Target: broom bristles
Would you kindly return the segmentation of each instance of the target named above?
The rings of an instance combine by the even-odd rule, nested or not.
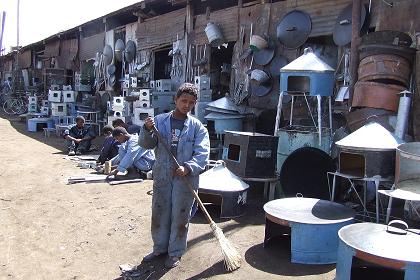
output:
[[[241,267],[241,256],[234,246],[233,245],[225,236],[222,230],[213,222],[210,225],[214,235],[218,241],[223,255],[225,269],[228,271],[233,271]]]

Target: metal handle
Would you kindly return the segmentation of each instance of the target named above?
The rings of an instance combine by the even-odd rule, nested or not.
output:
[[[293,31],[297,30],[297,27],[289,27],[285,29],[287,30],[286,31],[290,32]]]
[[[343,20],[338,23],[341,25],[346,25],[351,24],[351,21],[347,19],[345,20]]]
[[[296,198],[303,198],[304,197],[302,193],[296,193]]]
[[[394,220],[390,222],[389,222],[386,230],[388,233],[401,235],[405,235],[407,234],[408,224],[405,222],[401,220]],[[395,225],[399,225],[403,227],[403,228],[392,226]]]

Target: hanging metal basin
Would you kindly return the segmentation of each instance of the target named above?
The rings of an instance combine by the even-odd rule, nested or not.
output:
[[[224,40],[222,32],[218,25],[217,25],[214,23],[209,22],[206,27],[205,30],[206,35],[211,46],[213,47],[217,47],[223,44],[224,42]]]

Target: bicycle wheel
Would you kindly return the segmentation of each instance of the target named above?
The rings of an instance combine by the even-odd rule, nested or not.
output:
[[[7,99],[3,104],[3,109],[5,113],[9,115],[13,115],[14,113],[14,107],[13,109],[14,103],[14,99]]]

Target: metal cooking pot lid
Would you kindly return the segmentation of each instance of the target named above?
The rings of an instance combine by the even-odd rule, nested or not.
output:
[[[277,38],[286,48],[293,49],[297,48],[305,43],[310,33],[312,28],[312,24],[310,16],[306,13],[302,11],[297,10],[293,10],[285,15],[282,19],[277,26]]]
[[[136,55],[136,46],[134,41],[130,40],[128,40],[126,44],[125,53],[125,60],[130,63],[135,59]]]
[[[254,62],[258,65],[264,66],[269,64],[272,60],[275,54],[275,45],[273,41],[271,40],[269,40],[269,44],[267,48],[262,49],[258,51],[253,52],[254,60]]]
[[[287,58],[281,55],[278,55],[272,60],[269,66],[270,73],[272,77],[278,77],[280,74],[280,69],[286,65],[288,64],[288,62]]]
[[[115,43],[115,57],[117,61],[122,61],[123,55],[124,49],[125,51],[125,46],[124,42],[120,39],[118,39]]]
[[[114,75],[116,70],[116,66],[113,64],[111,64],[107,66],[107,72],[108,76]]]
[[[272,89],[272,80],[271,78],[265,83],[254,83],[252,82],[250,83],[251,93],[255,96],[261,97],[266,95],[270,93]]]
[[[343,9],[337,18],[334,28],[333,35],[333,39],[335,44],[339,46],[344,46],[351,42],[352,32],[352,4],[350,4],[345,8]],[[361,6],[360,29],[362,28],[366,18],[366,10],[364,4]]]
[[[103,53],[103,60],[105,65],[109,65],[112,61],[113,57],[113,51],[111,46],[107,44],[104,46]]]

